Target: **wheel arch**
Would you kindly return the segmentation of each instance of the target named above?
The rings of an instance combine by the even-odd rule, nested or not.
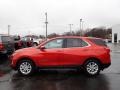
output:
[[[102,65],[101,65],[101,61],[98,58],[92,57],[85,60],[83,66],[82,67],[85,72],[86,75],[88,75],[88,76],[95,76],[98,75],[102,69],[102,67],[101,67]],[[87,69],[87,66],[90,62],[96,62],[98,66],[98,68],[97,71],[95,71],[95,73],[93,71],[90,71]],[[92,70],[94,70],[92,69]],[[96,70],[96,69],[95,70]],[[93,72],[93,73],[92,72]]]
[[[89,58],[88,58],[84,61],[82,65],[85,65],[86,62],[90,60],[96,60],[100,65],[101,68],[102,62],[100,61],[101,60],[95,57],[91,57]]]
[[[35,64],[35,68],[37,66],[35,62],[35,61],[28,57],[21,57],[23,58],[19,58],[16,63],[16,69],[17,69],[19,64],[21,61],[26,59],[27,60],[31,61],[33,64],[34,66]]]
[[[38,45],[38,42],[34,42],[32,43]]]

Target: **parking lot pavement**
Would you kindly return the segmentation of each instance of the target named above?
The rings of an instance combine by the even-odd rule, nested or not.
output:
[[[12,70],[9,66],[10,63],[7,57],[1,57],[0,55],[0,90],[119,90],[120,86],[120,50],[119,45],[109,44],[108,45],[111,49],[111,53],[112,65],[107,69],[101,72],[101,73],[99,76],[90,78],[90,77],[85,76],[82,72],[80,73],[79,73],[75,71],[67,71],[61,72],[63,71],[57,72],[53,72],[49,71],[40,72],[35,75],[27,77],[20,76],[17,72]]]

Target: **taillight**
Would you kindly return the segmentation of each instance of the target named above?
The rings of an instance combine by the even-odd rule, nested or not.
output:
[[[4,48],[4,46],[1,42],[0,44],[0,50],[3,50]]]
[[[108,53],[110,53],[110,49],[108,47],[104,47],[105,51],[106,49]]]

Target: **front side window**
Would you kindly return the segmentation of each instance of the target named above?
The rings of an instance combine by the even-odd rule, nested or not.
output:
[[[89,45],[81,39],[73,38],[70,39],[67,39],[67,48],[72,47],[83,47]]]
[[[49,42],[45,44],[45,48],[47,49],[54,48],[62,48],[63,46],[63,39],[58,39],[50,41]]]

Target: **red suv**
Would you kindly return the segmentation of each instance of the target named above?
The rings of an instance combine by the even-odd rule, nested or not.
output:
[[[100,71],[110,66],[111,62],[110,57],[110,50],[102,39],[98,38],[83,37],[71,36],[65,36],[63,37],[59,37],[51,39],[43,43],[36,47],[34,47],[22,49],[15,51],[11,57],[12,62],[11,65],[13,69],[18,70],[19,73],[23,75],[30,75],[38,69],[52,68],[70,68],[83,69],[87,75],[94,76],[94,75],[98,75]]]

